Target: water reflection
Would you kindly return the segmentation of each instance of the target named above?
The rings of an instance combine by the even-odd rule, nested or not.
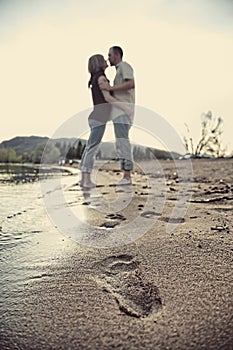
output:
[[[14,164],[8,163],[10,164],[0,164],[0,183],[12,183],[16,184],[23,183],[29,183],[37,181],[42,178],[46,179],[53,177],[62,173],[62,175],[70,175],[70,172],[68,168],[57,166],[45,166],[41,167],[40,165],[32,164]]]

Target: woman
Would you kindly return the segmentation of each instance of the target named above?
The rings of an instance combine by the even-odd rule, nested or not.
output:
[[[90,133],[86,148],[85,149],[81,159],[80,168],[82,175],[80,183],[80,186],[87,188],[92,188],[96,186],[91,180],[91,174],[94,164],[94,158],[98,151],[99,146],[105,131],[107,121],[110,120],[111,104],[116,103],[118,108],[122,109],[127,115],[131,116],[131,111],[124,103],[120,103],[117,99],[113,97],[109,91],[100,89],[100,85],[107,82],[108,84],[108,81],[105,74],[105,70],[108,66],[106,61],[102,55],[96,54],[89,58],[88,66],[88,70],[91,75],[88,86],[91,88],[94,108],[89,116],[88,120],[90,128]]]

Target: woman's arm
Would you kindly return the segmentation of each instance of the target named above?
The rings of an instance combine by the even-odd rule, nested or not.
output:
[[[110,86],[105,76],[100,76],[98,79],[98,81],[100,88],[102,91],[104,97],[107,102],[110,103],[123,110],[129,117],[132,116],[133,112],[133,108],[130,108],[129,104],[122,102],[121,102],[112,96],[108,90],[102,90],[103,85],[104,87],[108,85],[109,86]]]

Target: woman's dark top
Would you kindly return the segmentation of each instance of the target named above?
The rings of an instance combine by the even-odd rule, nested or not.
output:
[[[102,76],[106,77],[106,76],[103,70],[102,70],[95,73],[91,76],[90,84],[92,93],[92,97],[94,106],[94,108],[89,117],[90,119],[94,119],[99,121],[105,123],[110,119],[111,104],[108,103],[105,99],[101,89],[100,88],[98,82],[99,77]]]

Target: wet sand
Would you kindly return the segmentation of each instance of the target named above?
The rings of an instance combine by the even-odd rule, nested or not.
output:
[[[55,228],[51,231],[49,241],[45,231],[36,237],[33,244],[28,249],[38,255],[37,266],[45,251],[49,257],[39,270],[18,286],[16,290],[5,291],[6,295],[10,295],[1,318],[1,349],[131,349],[233,349],[233,275],[232,271],[233,249],[232,239],[233,227],[233,160],[193,160],[193,176],[186,180],[179,178],[175,164],[171,161],[160,162],[162,168],[157,170],[147,167],[147,174],[143,174],[139,167],[133,177],[132,191],[127,193],[127,188],[117,193],[116,187],[108,185],[119,179],[118,164],[107,164],[97,177],[99,196],[90,191],[83,192],[73,178],[65,192],[66,198],[73,211],[84,213],[85,220],[93,229],[88,232],[86,237],[78,236],[78,242],[64,236]],[[173,215],[170,225],[175,225],[175,229],[168,233],[167,226],[179,194],[187,182],[192,185],[192,197],[187,195],[190,187],[186,188],[186,202],[187,206],[184,217]],[[122,194],[125,201],[130,197],[130,204],[117,212],[97,212],[99,198],[109,201]],[[116,237],[117,232],[124,232],[124,226],[132,222],[136,218],[140,218],[137,237],[132,231],[131,243],[120,245]],[[99,232],[104,232],[103,247],[94,246],[100,239]],[[155,195],[151,194],[154,185],[161,188]],[[144,228],[148,219],[151,224],[146,233]],[[180,168],[185,167],[185,161],[178,161]],[[152,198],[147,209],[148,198]],[[24,254],[28,254],[25,247]]]

